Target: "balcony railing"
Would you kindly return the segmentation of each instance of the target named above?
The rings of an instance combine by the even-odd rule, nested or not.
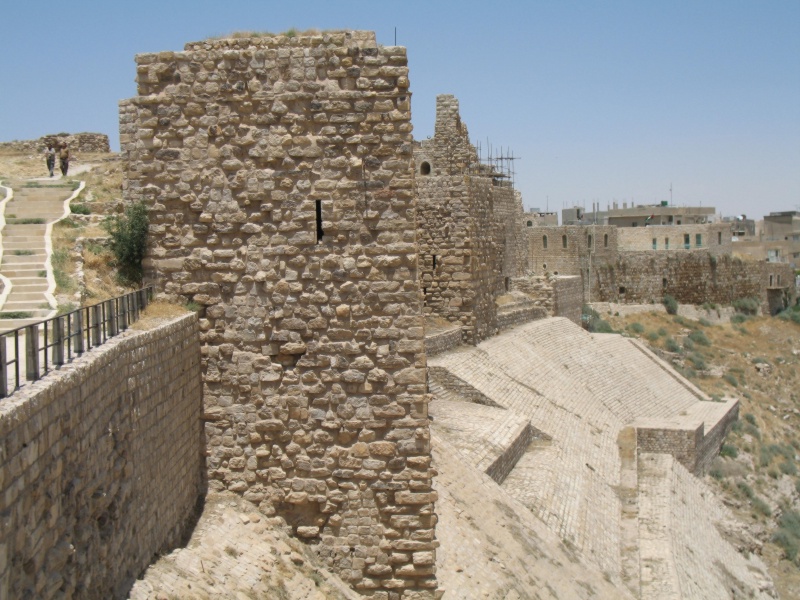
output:
[[[59,368],[82,354],[124,331],[139,318],[140,313],[153,298],[154,290],[153,285],[89,306],[82,307],[70,312],[11,330],[0,335],[0,399],[19,389],[22,381],[36,381],[51,370]]]

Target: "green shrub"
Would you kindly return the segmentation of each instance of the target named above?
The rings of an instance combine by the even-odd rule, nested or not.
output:
[[[665,338],[665,347],[667,351],[675,353],[680,353],[682,349],[681,348],[680,344],[671,337]]]
[[[782,514],[778,521],[778,529],[773,536],[772,541],[783,549],[786,557],[791,561],[796,561],[800,548],[800,512],[793,510],[785,510]]]
[[[689,338],[687,337],[684,341],[683,346],[686,351],[693,351],[695,348],[694,342]]]
[[[755,494],[751,487],[744,481],[737,482],[738,489],[749,499],[755,498]]]
[[[87,215],[91,214],[90,208],[85,204],[77,204],[69,206],[71,213],[76,214],[83,215]]]
[[[678,302],[673,296],[669,295],[665,295],[662,301],[668,314],[672,315],[676,315],[678,310]]]
[[[122,216],[114,216],[107,218],[103,225],[110,235],[109,248],[114,255],[121,279],[127,283],[140,284],[142,279],[142,260],[146,250],[148,229],[149,225],[147,213],[147,208],[143,202],[138,202],[128,206]]]
[[[721,446],[720,455],[724,457],[734,458],[738,458],[738,449],[734,445],[725,443]]]
[[[738,388],[739,383],[737,379],[732,375],[729,373],[727,373],[723,375],[723,379],[732,386]]]
[[[733,323],[736,324],[740,324],[749,320],[748,316],[743,314],[737,313],[732,316],[730,320],[732,324]]]
[[[649,341],[652,342],[656,342],[659,338],[659,336],[657,332],[653,331],[649,332],[648,332],[646,336]]]
[[[689,334],[688,339],[692,340],[695,343],[704,346],[711,346],[710,340],[706,336],[704,332],[699,330],[695,330]]]
[[[640,334],[644,332],[644,327],[641,323],[635,322],[628,324],[627,329],[637,334]]]
[[[704,357],[700,354],[696,352],[692,352],[689,358],[695,368],[699,370],[706,370],[707,366]]]
[[[706,319],[704,318],[700,318],[698,321],[700,325],[707,327],[712,326],[712,323]]]
[[[795,463],[787,460],[779,464],[779,470],[784,474],[794,476],[796,475],[798,471]]]
[[[760,309],[761,303],[757,298],[740,298],[732,302],[732,305],[736,312],[748,315],[757,315]]]
[[[663,327],[661,327],[657,330],[657,334],[661,337],[664,337],[668,335],[668,331]]]
[[[674,322],[684,327],[694,329],[695,327],[694,323],[683,317],[679,315],[675,315],[673,319]]]
[[[768,504],[764,500],[757,496],[755,496],[751,499],[751,503],[754,509],[759,513],[765,516],[771,516],[772,511]]]
[[[67,272],[69,264],[69,251],[63,248],[52,251],[51,260],[51,264],[53,271],[53,275],[57,286],[57,290],[62,293],[68,293],[75,290],[76,285]]]

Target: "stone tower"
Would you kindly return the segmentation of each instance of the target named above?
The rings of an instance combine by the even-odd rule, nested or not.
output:
[[[120,103],[121,148],[127,163],[123,194],[128,202],[144,201],[150,209],[150,240],[144,271],[163,297],[202,305],[201,317],[208,479],[211,490],[235,490],[267,512],[281,514],[351,586],[372,598],[429,598],[435,589],[435,521],[427,405],[422,301],[418,279],[416,225],[408,72],[405,47],[379,47],[372,32],[333,32],[311,35],[209,40],[187,44],[184,51],[137,55],[138,96]]]

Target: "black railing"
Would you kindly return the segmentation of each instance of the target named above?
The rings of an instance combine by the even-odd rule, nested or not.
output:
[[[153,298],[154,290],[152,285],[139,290],[89,306],[82,307],[70,312],[11,330],[0,335],[0,399],[19,389],[23,377],[22,362],[24,358],[24,380],[35,381],[53,369],[57,369],[89,350],[102,344],[110,338],[125,330],[139,318],[139,314]],[[24,353],[20,353],[20,339],[24,334]],[[9,383],[13,384],[9,393]],[[12,345],[9,349],[9,340]]]

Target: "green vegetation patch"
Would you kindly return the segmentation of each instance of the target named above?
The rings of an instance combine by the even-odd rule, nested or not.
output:
[[[23,319],[32,318],[33,314],[31,312],[21,311],[9,311],[5,312],[0,312],[0,319]]]
[[[678,302],[673,296],[669,295],[665,295],[662,301],[668,314],[673,315],[677,315],[678,307]]]
[[[761,303],[757,298],[740,298],[732,302],[733,307],[737,313],[741,313],[747,315],[757,315],[760,309]]]
[[[103,226],[110,235],[109,247],[115,258],[120,278],[124,283],[133,284],[140,284],[142,279],[142,261],[146,248],[149,223],[146,205],[141,201],[128,206],[122,216],[115,215],[108,218],[104,221]]]
[[[794,562],[796,561],[800,550],[800,512],[793,510],[785,510],[782,514],[778,521],[778,529],[772,537],[772,541],[782,548],[787,559]]]

